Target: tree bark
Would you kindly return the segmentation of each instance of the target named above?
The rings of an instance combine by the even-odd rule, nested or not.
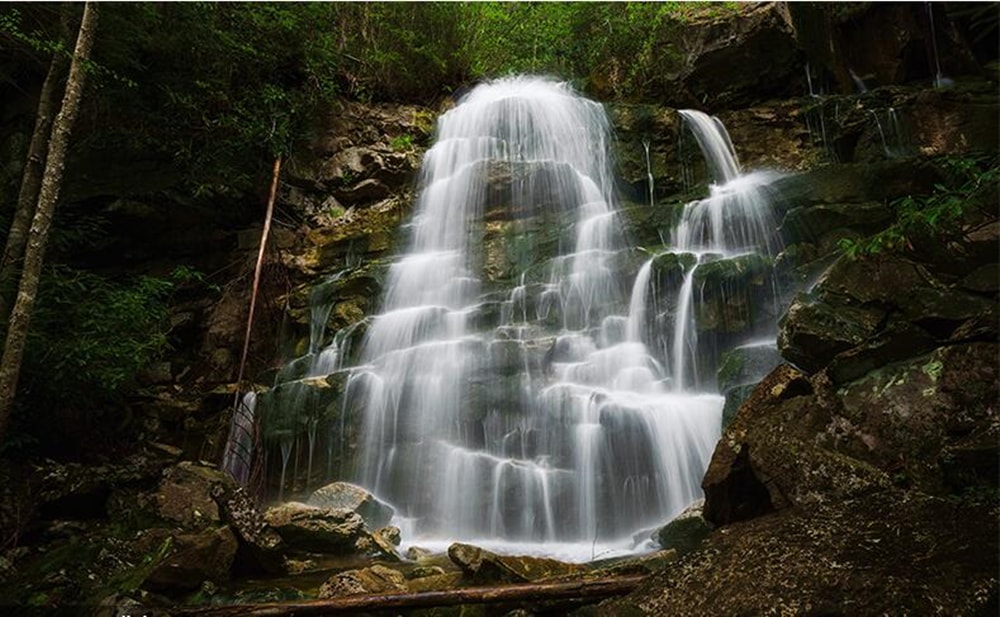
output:
[[[176,617],[298,616],[346,613],[355,614],[361,611],[374,611],[427,608],[471,604],[489,604],[560,601],[582,599],[593,600],[630,593],[645,579],[645,575],[594,580],[584,580],[560,583],[540,583],[455,589],[429,592],[361,595],[304,602],[254,604],[193,608],[183,608],[170,613]]]
[[[69,61],[67,55],[58,50],[53,53],[40,93],[35,122],[18,196],[18,200],[0,263],[0,323],[6,322],[9,317],[12,303],[11,299],[17,279],[18,265],[24,252],[29,228],[35,211],[41,185],[53,116],[56,110],[57,87]],[[61,30],[66,34],[69,30],[69,8],[64,5],[61,15]]]
[[[92,2],[86,2],[60,110],[54,121],[40,190],[25,249],[22,273],[15,304],[12,309],[2,357],[0,361],[0,442],[4,438],[9,421],[34,302],[37,292],[48,235],[61,186],[69,138],[79,107],[85,76],[85,64],[93,44],[97,22],[97,6]]]

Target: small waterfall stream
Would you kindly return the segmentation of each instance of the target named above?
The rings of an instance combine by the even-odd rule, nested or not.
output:
[[[310,477],[317,435],[325,435],[328,461],[349,417],[361,418],[354,480],[394,506],[406,540],[433,549],[457,538],[501,550],[520,550],[580,560],[635,547],[635,533],[664,523],[701,496],[701,479],[720,433],[723,401],[700,366],[697,318],[707,287],[704,270],[731,263],[744,269],[748,259],[774,255],[779,248],[767,194],[768,173],[742,174],[727,133],[719,121],[695,110],[681,112],[706,160],[713,179],[709,196],[687,205],[671,240],[672,249],[637,265],[619,219],[610,152],[611,130],[602,106],[577,95],[566,85],[540,78],[514,77],[480,85],[439,119],[435,145],[425,154],[407,246],[387,270],[379,314],[367,321],[358,363],[345,365],[343,345],[354,337],[339,331],[325,349],[323,325],[330,310],[321,290],[313,292],[313,324],[308,355],[289,365],[270,397],[284,419],[272,426],[272,443],[279,443],[283,478],[293,444],[306,443]],[[345,380],[337,427],[317,426],[318,412],[285,410],[309,408],[311,392],[294,384],[310,384],[334,372]],[[656,263],[669,255],[686,265],[677,288],[660,288]],[[503,252],[492,250],[499,236]]]

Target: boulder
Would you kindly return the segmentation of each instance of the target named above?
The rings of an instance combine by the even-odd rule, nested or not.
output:
[[[326,599],[356,595],[382,593],[398,591],[403,592],[407,591],[406,578],[401,572],[381,565],[375,565],[364,569],[352,570],[336,574],[331,577],[320,587],[318,597],[322,599]]]
[[[281,537],[290,547],[300,550],[313,552],[352,553],[358,540],[364,533],[364,522],[357,513],[346,509],[324,508],[296,502],[287,502],[268,509],[264,514],[265,520]]]
[[[345,482],[334,482],[318,489],[311,494],[307,501],[308,505],[324,508],[345,509],[355,513],[361,518],[368,529],[377,529],[388,524],[394,514],[393,508],[378,499],[362,487]]]
[[[281,537],[268,524],[244,488],[228,482],[215,485],[212,489],[212,495],[219,507],[223,519],[233,530],[239,542],[236,569],[241,572],[264,572],[272,574],[280,574],[285,572],[283,552],[284,546]]]
[[[164,519],[188,529],[203,529],[212,525],[218,525],[221,520],[219,508],[213,496],[213,489],[217,486],[223,486],[225,491],[232,491],[236,489],[236,483],[229,475],[214,467],[188,461],[184,461],[165,470],[164,475],[154,499],[160,516]]]
[[[364,532],[355,543],[355,547],[359,552],[392,562],[403,561],[396,548],[401,541],[400,530],[396,527],[384,527],[369,534]]]
[[[429,577],[434,576],[441,576],[446,574],[445,570],[439,566],[417,566],[408,571],[405,577],[409,580]]]
[[[657,531],[654,536],[663,549],[674,549],[678,555],[683,555],[698,548],[714,527],[702,517],[704,500],[700,500],[687,508],[672,520]]]
[[[869,204],[908,195],[928,194],[941,179],[940,172],[931,164],[910,160],[890,160],[863,164],[848,163],[824,165],[803,173],[779,177],[773,184],[774,190],[782,196],[781,203],[790,208],[823,205],[840,205],[845,208],[844,204]]]
[[[237,548],[237,541],[235,536],[227,525],[216,529],[208,529],[197,533],[173,535],[169,553],[153,567],[142,586],[157,592],[172,593],[191,591],[199,588],[204,581],[221,582],[229,579]],[[164,530],[154,530],[159,533],[148,534],[147,540],[155,544],[156,539],[171,532]]]

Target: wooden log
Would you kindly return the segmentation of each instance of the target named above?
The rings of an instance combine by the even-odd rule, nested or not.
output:
[[[471,604],[491,604],[525,602],[541,602],[582,599],[598,599],[630,593],[645,579],[644,575],[554,583],[533,583],[485,587],[476,587],[414,593],[392,593],[348,596],[330,599],[299,602],[251,604],[204,607],[179,607],[169,612],[176,617],[233,617],[237,616],[284,617],[405,609],[427,608]]]

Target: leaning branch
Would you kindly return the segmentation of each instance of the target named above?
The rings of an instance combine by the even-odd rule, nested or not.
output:
[[[256,303],[266,247],[272,220],[281,166],[281,157],[277,157],[274,162],[272,180],[261,239],[255,268],[248,316],[243,347],[237,377],[233,407],[234,415],[238,409],[240,398],[240,390],[243,380],[248,355]]]

